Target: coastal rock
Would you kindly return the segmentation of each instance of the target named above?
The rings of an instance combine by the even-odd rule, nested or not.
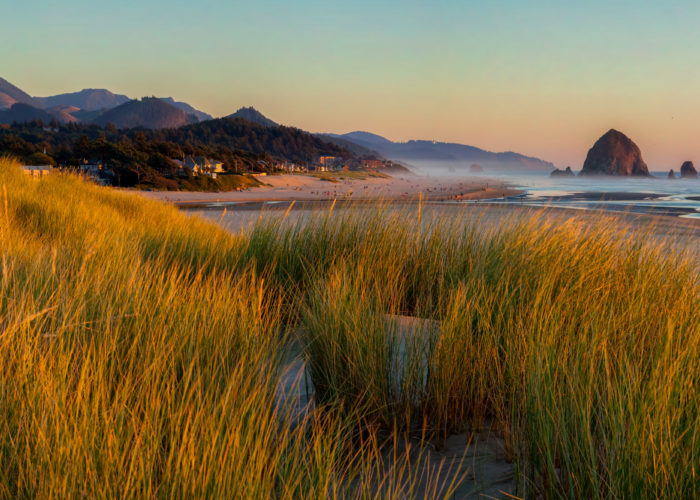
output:
[[[599,139],[589,151],[582,170],[579,175],[592,175],[635,176],[649,176],[648,168],[642,157],[640,150],[634,142],[621,132],[611,129]]]
[[[675,179],[676,177],[673,169],[671,169],[668,174],[667,178],[670,179]]]
[[[471,173],[483,173],[484,171],[483,167],[480,165],[475,163],[470,165],[469,169]]]
[[[694,166],[693,161],[685,161],[681,167],[680,174],[681,178],[691,178],[693,179],[698,178],[698,173]]]
[[[575,176],[575,175],[570,166],[567,166],[565,170],[562,170],[557,168],[553,171],[550,173],[550,177],[564,177],[568,176],[572,177]]]

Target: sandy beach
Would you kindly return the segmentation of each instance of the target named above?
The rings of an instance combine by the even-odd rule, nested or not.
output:
[[[289,201],[366,200],[408,200],[420,198],[437,201],[491,199],[513,196],[522,192],[511,188],[501,181],[470,177],[424,177],[407,174],[361,179],[340,178],[335,182],[307,175],[284,174],[258,177],[264,186],[239,191],[221,192],[184,192],[162,191],[140,191],[144,196],[182,206],[215,203]]]

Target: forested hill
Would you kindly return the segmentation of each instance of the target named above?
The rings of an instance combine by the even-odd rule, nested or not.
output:
[[[256,154],[266,154],[292,161],[306,162],[312,160],[315,156],[326,155],[353,158],[353,154],[345,148],[323,140],[309,133],[296,128],[283,126],[265,126],[240,118],[221,118],[184,126],[176,129],[151,130],[143,131],[149,139],[155,140],[212,147],[222,147],[247,151]]]
[[[104,128],[94,125],[74,123],[60,125],[55,122],[48,127],[41,121],[0,125],[0,156],[8,154],[30,164],[76,165],[83,160],[98,160],[111,167],[140,171],[150,163],[158,166],[168,159],[181,159],[188,155],[209,157],[223,161],[226,171],[265,170],[278,160],[307,162],[320,155],[328,155],[352,158],[352,154],[347,149],[326,142],[306,132],[290,127],[266,127],[241,119],[219,119],[172,129],[153,130],[145,129],[118,130],[113,124]]]
[[[121,129],[142,127],[155,129],[177,127],[190,123],[196,123],[199,119],[193,114],[189,114],[176,106],[161,99],[144,97],[140,100],[132,100],[105,112],[98,116],[93,122],[99,125],[104,126],[109,123]]]

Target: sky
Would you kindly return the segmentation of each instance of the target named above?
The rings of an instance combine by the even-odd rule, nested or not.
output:
[[[465,143],[495,151],[513,150],[579,169],[594,141],[611,127],[623,131],[638,144],[651,170],[678,169],[683,160],[700,160],[700,1],[445,0],[356,0],[352,1],[278,0],[235,1],[97,0],[0,0],[0,75],[35,97],[102,87],[132,97],[171,96],[218,117],[251,104],[275,121],[315,132],[371,131],[393,140],[426,139]]]

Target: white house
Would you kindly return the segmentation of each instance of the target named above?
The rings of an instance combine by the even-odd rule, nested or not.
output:
[[[193,157],[187,156],[183,161],[177,160],[173,160],[181,169],[188,168],[191,170],[194,175],[204,174],[205,175],[210,175],[216,178],[216,174],[224,172],[223,163],[217,160],[209,159],[202,156]]]
[[[26,165],[22,166],[22,170],[33,178],[41,178],[49,175],[53,173],[54,169],[50,166],[45,165],[39,166],[32,166]]]

